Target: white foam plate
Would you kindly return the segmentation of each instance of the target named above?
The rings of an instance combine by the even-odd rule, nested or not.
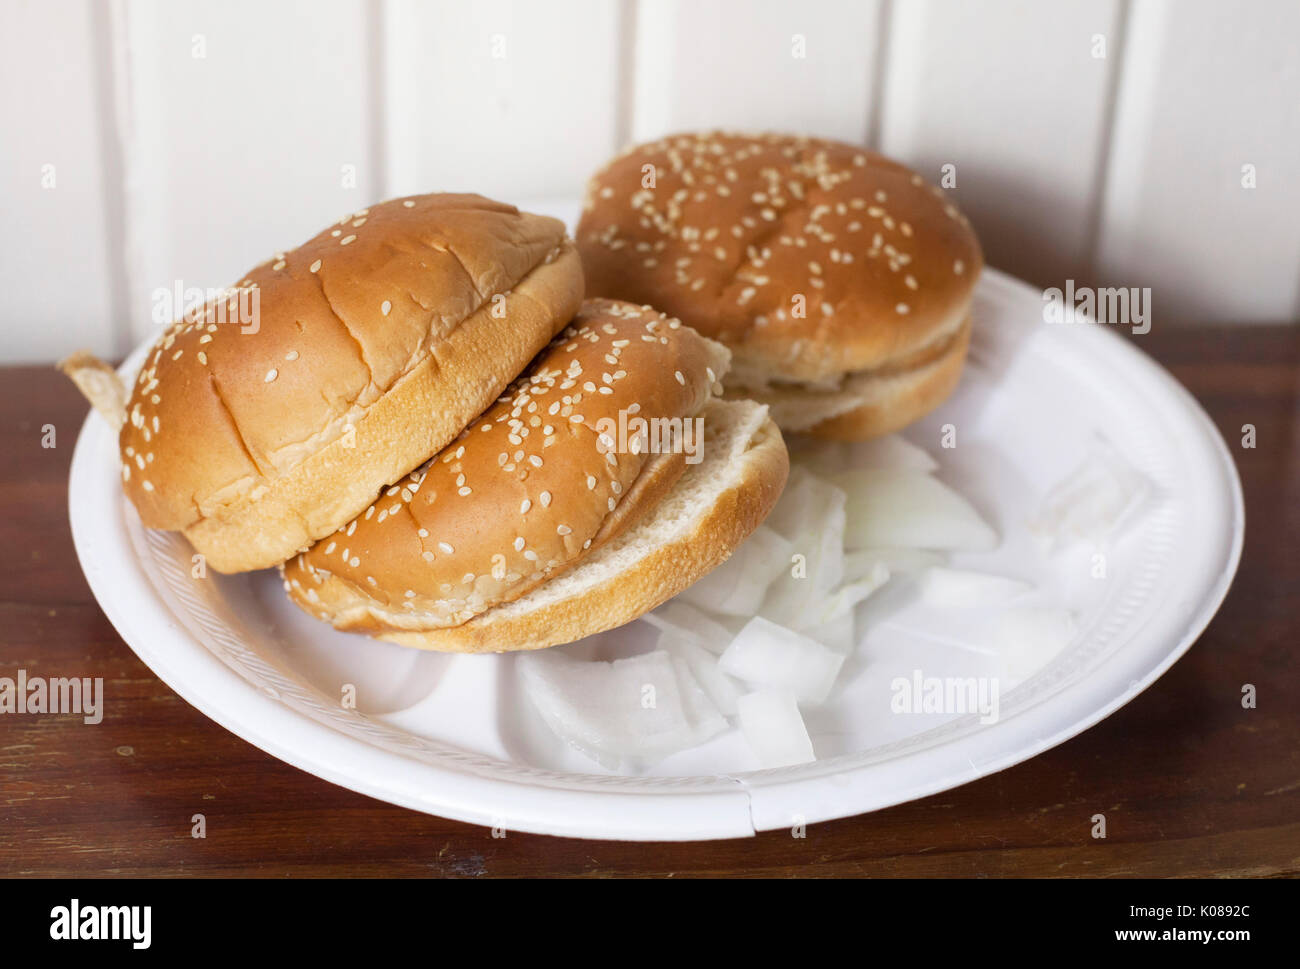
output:
[[[977,291],[971,356],[959,390],[943,407],[906,434],[940,460],[938,475],[968,497],[1004,537],[997,552],[956,561],[1033,581],[1040,599],[1074,610],[1079,632],[1069,646],[1001,697],[999,721],[982,725],[977,714],[891,715],[889,682],[899,675],[979,676],[989,659],[923,633],[924,617],[863,606],[860,643],[828,704],[806,717],[819,760],[812,764],[760,771],[736,729],[663,761],[646,775],[620,776],[605,770],[552,736],[521,692],[512,655],[454,656],[424,653],[333,631],[286,602],[275,572],[191,578],[191,548],[180,535],[144,529],[120,488],[116,436],[98,416],[90,415],[78,439],[70,479],[70,517],[78,555],[94,595],[124,640],[171,688],[212,719],[274,756],[336,784],[412,809],[506,829],[591,838],[670,840],[725,838],[871,811],[957,786],[1028,759],[1097,723],[1149,686],[1191,645],[1221,603],[1238,563],[1245,526],[1240,483],[1223,440],[1191,395],[1131,344],[1141,340],[1094,325],[1054,326],[1042,322],[1040,292],[995,271],[986,271]],[[1107,579],[1090,578],[1087,547],[1049,556],[1030,536],[1025,521],[1047,489],[1075,469],[1098,432],[1153,483],[1155,493],[1144,514],[1107,548]],[[606,657],[646,647],[655,633],[640,620],[588,643]],[[959,429],[956,449],[937,447],[944,423]],[[148,349],[142,344],[121,368],[131,379]],[[355,686],[356,708],[342,704],[344,683]],[[574,205],[551,206],[549,210],[572,217]]]

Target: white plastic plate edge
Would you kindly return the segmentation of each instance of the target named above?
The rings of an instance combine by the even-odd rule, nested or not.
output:
[[[1017,764],[1074,736],[1108,716],[1151,684],[1189,648],[1222,603],[1239,562],[1244,534],[1244,505],[1235,466],[1217,429],[1189,393],[1153,361],[1101,326],[1069,327],[1072,351],[1146,386],[1148,398],[1177,420],[1186,445],[1197,450],[1206,477],[1199,485],[1215,494],[1228,515],[1205,539],[1218,547],[1186,614],[1167,610],[1149,619],[1140,649],[1132,644],[1046,700],[997,723],[906,755],[856,765],[850,755],[799,767],[717,777],[624,779],[533,770],[448,749],[444,758],[419,756],[365,742],[290,704],[273,690],[261,691],[212,653],[172,612],[136,554],[120,489],[115,436],[95,414],[87,418],[74,451],[69,490],[69,510],[76,551],[93,593],[121,637],[168,686],[211,719],[276,757],[335,784],[399,805],[468,822],[560,836],[636,840],[700,840],[742,836],[791,825],[796,818],[812,823],[868,812],[945,790]],[[988,269],[979,285],[1006,290],[1009,298],[1040,300],[1036,289]],[[142,345],[121,368],[132,375],[147,348]]]

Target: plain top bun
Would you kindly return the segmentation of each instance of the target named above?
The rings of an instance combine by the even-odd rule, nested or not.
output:
[[[124,487],[148,527],[183,529],[216,569],[228,571],[274,565],[355,515],[385,486],[434,454],[480,412],[571,317],[582,297],[581,268],[561,223],[474,195],[426,195],[394,200],[354,212],[292,252],[278,254],[249,273],[224,304],[212,304],[197,321],[178,321],[160,338],[135,381],[120,438]],[[254,323],[243,326],[235,311],[256,295]]]
[[[733,382],[774,373],[790,381],[819,381],[851,371],[878,369],[955,333],[964,322],[982,263],[980,246],[965,217],[935,188],[909,169],[874,152],[834,141],[784,135],[709,132],[676,135],[633,148],[614,159],[591,179],[576,237],[586,270],[588,294],[654,304],[734,349]]]
[[[640,445],[633,420],[689,419],[718,391],[730,357],[726,348],[650,308],[604,300],[587,301],[576,318],[486,412],[426,465],[389,489],[360,516],[284,566],[288,594],[305,609],[341,628],[369,631],[455,626],[501,603],[509,602],[574,565],[584,554],[614,537],[661,500],[687,466],[680,448],[674,452]]]

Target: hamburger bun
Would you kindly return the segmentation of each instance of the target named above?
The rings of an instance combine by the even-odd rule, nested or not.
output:
[[[579,258],[561,223],[474,195],[443,194],[396,199],[353,213],[291,252],[279,254],[251,271],[226,298],[169,327],[148,355],[128,398],[119,440],[124,488],[147,527],[182,530],[214,570],[232,573],[276,565],[353,518],[384,488],[439,451],[486,407],[570,318],[581,302],[583,283]],[[226,320],[237,303],[256,297],[253,319]]]
[[[772,134],[750,135],[712,132],[676,135],[633,148],[614,159],[591,179],[576,236],[584,264],[588,294],[653,304],[733,349],[728,390],[773,404],[773,416],[784,429],[849,439],[876,435],[900,428],[939,404],[954,387],[968,345],[971,298],[984,260],[967,218],[916,173],[880,155],[835,141]]]
[[[303,609],[335,626],[426,649],[475,652],[539,648],[566,642],[627,622],[675,594],[724,560],[771,509],[784,482],[788,462],[780,435],[759,404],[716,400],[729,355],[727,349],[649,307],[598,299],[586,302],[578,316],[488,410],[428,463],[388,490],[359,517],[283,566],[286,592]],[[659,449],[653,422],[649,446],[637,436],[632,417],[696,429],[690,418],[702,418],[704,437],[699,448]]]

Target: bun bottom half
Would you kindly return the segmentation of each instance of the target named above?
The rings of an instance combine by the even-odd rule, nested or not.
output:
[[[762,387],[728,386],[728,395],[753,399],[767,405],[776,423],[784,432],[842,441],[868,440],[898,431],[934,410],[950,396],[960,379],[970,341],[970,319],[932,356],[910,369],[887,373],[863,371],[846,374],[839,386],[833,389],[815,388],[792,383],[770,383]]]
[[[705,440],[701,462],[688,466],[665,496],[624,532],[584,556],[575,566],[515,600],[493,607],[460,625],[422,630],[403,629],[371,630],[371,635],[405,646],[444,652],[482,653],[539,649],[570,642],[628,623],[677,594],[722,563],[762,521],[778,499],[788,473],[788,458],[782,435],[764,407],[749,401],[714,400],[703,409]]]

